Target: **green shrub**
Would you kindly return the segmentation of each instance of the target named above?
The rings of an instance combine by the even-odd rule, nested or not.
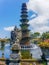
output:
[[[29,50],[23,50],[21,51],[22,59],[31,59],[32,57]]]

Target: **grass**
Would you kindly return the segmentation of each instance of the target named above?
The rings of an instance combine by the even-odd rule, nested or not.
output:
[[[43,62],[43,65],[46,65],[46,62]]]
[[[20,58],[25,59],[32,59],[32,57],[29,50],[23,50],[22,49],[21,54],[22,57]]]

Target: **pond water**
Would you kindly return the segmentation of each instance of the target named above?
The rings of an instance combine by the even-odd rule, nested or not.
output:
[[[10,48],[10,44],[8,44],[10,43],[6,44],[3,50],[0,50],[0,59],[2,57],[2,53],[4,53],[4,57],[6,58],[10,58],[11,51]]]
[[[42,54],[41,50],[37,45],[33,44],[32,43],[32,47],[33,49],[29,51],[32,53],[32,57],[38,59],[40,59]],[[10,54],[13,52],[10,50],[10,44],[8,44],[10,43],[6,44],[3,50],[0,50],[0,59],[2,57],[2,53],[4,53],[4,57],[6,58],[10,58]]]
[[[42,53],[41,48],[35,44],[31,44],[32,48],[33,49],[29,51],[31,52],[33,58],[37,59],[41,59]]]

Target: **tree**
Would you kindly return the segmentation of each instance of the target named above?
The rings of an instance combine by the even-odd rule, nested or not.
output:
[[[35,32],[34,34],[36,38],[37,37],[41,35],[40,34],[39,32]]]
[[[41,35],[42,40],[49,39],[49,32],[46,32],[42,34],[42,37]]]
[[[39,38],[40,34],[39,32],[34,32],[36,33],[31,34],[31,38]]]

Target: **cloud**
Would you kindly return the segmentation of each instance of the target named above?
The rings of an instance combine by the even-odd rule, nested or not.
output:
[[[4,30],[7,31],[13,31],[14,30],[14,26],[10,26],[12,27],[5,27]]]
[[[32,17],[32,18],[29,22],[32,28],[33,33],[34,32],[37,32],[38,31],[42,33],[43,32],[49,31],[49,24],[48,26],[49,22],[49,0],[29,0],[29,3],[28,1],[27,5],[29,12],[31,9],[32,13],[33,11],[39,15],[37,17],[33,19],[33,15],[34,16],[33,14],[30,18]]]

